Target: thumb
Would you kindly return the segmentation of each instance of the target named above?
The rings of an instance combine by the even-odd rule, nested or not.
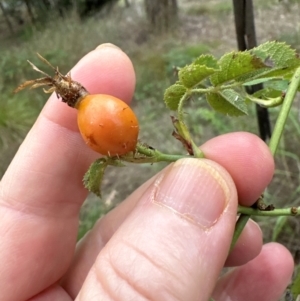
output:
[[[234,184],[228,173],[216,163],[205,159],[182,159],[173,164],[163,172],[142,196],[136,207],[107,244],[101,251],[88,275],[84,284],[76,300],[183,300],[196,301],[209,299],[227,256],[234,228],[236,216],[237,196]]]

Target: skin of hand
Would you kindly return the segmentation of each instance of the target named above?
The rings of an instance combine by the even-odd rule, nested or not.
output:
[[[272,179],[275,163],[266,145],[256,136],[243,132],[232,133],[213,138],[200,147],[206,155],[206,159],[182,159],[170,165],[139,188],[117,207],[96,223],[95,227],[76,245],[79,210],[87,194],[82,184],[82,178],[89,164],[99,156],[87,148],[78,131],[75,111],[52,95],[19,150],[0,183],[0,301],[31,301],[108,300],[205,301],[211,296],[216,300],[256,300],[273,301],[278,300],[291,279],[294,264],[290,253],[281,245],[274,243],[262,245],[262,232],[255,222],[249,221],[232,253],[228,254],[236,219],[237,203],[249,206],[254,203]],[[103,44],[80,60],[71,72],[73,79],[82,83],[91,94],[102,93],[111,94],[129,103],[134,93],[135,77],[133,66],[126,54],[112,44]],[[235,267],[219,279],[219,274],[224,266]]]

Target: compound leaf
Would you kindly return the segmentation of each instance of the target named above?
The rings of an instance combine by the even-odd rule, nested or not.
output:
[[[221,113],[226,114],[232,116],[236,116],[247,115],[247,108],[245,103],[245,99],[242,96],[232,89],[227,89],[217,93],[207,93],[206,97],[208,102],[213,109]]]
[[[177,110],[180,100],[186,92],[187,89],[179,82],[178,82],[166,89],[164,96],[164,100],[167,107],[171,110]]]

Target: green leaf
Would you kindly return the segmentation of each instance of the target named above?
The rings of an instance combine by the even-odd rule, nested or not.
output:
[[[276,41],[270,41],[272,42],[267,42],[249,51],[251,53],[260,58],[265,64],[271,68],[271,69],[260,76],[276,77],[285,76],[288,74],[292,74],[300,65],[300,60],[298,55],[295,50],[285,43]]]
[[[269,67],[264,64],[261,59],[258,58],[248,52],[232,52],[228,53],[221,57],[218,63],[221,69],[220,71],[216,72],[210,77],[211,83],[215,86],[222,84],[226,82],[231,81],[246,75],[250,73],[251,74],[254,72],[258,72],[259,69],[263,69],[260,72],[264,70],[268,70]]]
[[[295,68],[300,65],[300,61],[296,51],[284,42],[273,41],[267,42],[256,47],[248,51],[253,54],[262,60],[267,65],[272,68],[278,67],[281,68],[293,67]]]
[[[200,56],[192,63],[195,65],[203,65],[208,67],[211,68],[218,70],[219,68],[218,62],[216,58],[212,55],[208,54],[204,54]]]
[[[292,293],[294,298],[296,299],[299,294],[300,296],[300,275],[299,270],[298,268],[298,272],[290,288],[290,289]]]
[[[275,72],[274,71],[274,70],[269,67],[265,67],[267,68],[261,68],[250,72],[242,75],[236,78],[235,79],[236,82],[244,83],[246,82],[253,81],[256,79],[264,78],[273,76],[277,76],[275,75],[270,75]]]
[[[214,56],[210,55],[201,55],[191,64],[181,68],[178,74],[180,82],[186,87],[189,88],[195,87],[205,79],[220,69],[218,65],[218,61],[217,60]]]
[[[265,78],[260,78],[248,81],[243,84],[245,86],[250,86],[259,84],[274,80],[274,79],[278,79],[275,77],[263,77]]]
[[[204,65],[192,64],[182,68],[178,73],[179,79],[185,87],[190,88],[197,86],[200,82],[214,73],[215,73],[216,69],[211,68]]]
[[[247,108],[245,102],[245,98],[232,89],[227,89],[217,93],[207,93],[206,97],[208,102],[213,109],[221,113],[226,114],[232,116],[236,116],[247,115]]]
[[[290,82],[289,80],[275,80],[267,82],[266,82],[264,86],[264,87],[274,89],[274,90],[285,91],[287,90]]]
[[[211,76],[213,85],[222,83],[224,80],[224,72],[225,74],[227,69],[229,72],[227,80],[224,81],[233,80],[240,82],[245,83],[248,85],[261,83],[267,81],[266,78],[277,78],[281,79],[284,77],[291,77],[296,68],[300,66],[300,60],[294,50],[284,43],[274,41],[265,43],[249,51],[241,52],[237,53],[239,58],[235,58],[231,60],[229,54],[225,54],[220,60],[219,63],[223,71]],[[233,73],[229,70],[233,68],[237,68],[240,74],[233,78],[231,77],[237,73]],[[216,82],[215,76],[222,77]],[[250,58],[254,58],[254,65]],[[236,54],[235,52],[230,54]]]
[[[283,91],[287,90],[287,89],[289,85],[289,80],[275,77],[267,77],[263,78],[259,78],[254,80],[252,80],[243,84],[245,86],[250,86],[258,84],[264,83],[264,87],[268,87],[276,90]]]
[[[177,110],[180,99],[183,97],[187,90],[184,86],[178,83],[177,83],[167,88],[164,95],[164,100],[167,107],[171,110]]]
[[[264,87],[266,87],[281,91],[286,91],[288,88],[290,81],[289,79],[284,78],[281,76],[279,77],[265,77],[252,80],[244,83],[243,85],[246,86],[250,86],[258,84],[264,83]]]
[[[86,188],[91,192],[92,192],[98,196],[101,197],[101,185],[104,174],[107,166],[108,166],[108,162],[104,157],[93,162],[84,176],[83,181],[85,188]]]

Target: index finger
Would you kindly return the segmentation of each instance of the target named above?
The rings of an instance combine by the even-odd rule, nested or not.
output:
[[[89,165],[97,156],[84,143],[77,129],[76,111],[58,100],[56,96],[52,95],[29,133],[0,183],[0,235],[1,239],[0,252],[0,269],[5,272],[0,274],[0,291],[4,293],[3,300],[13,300],[27,299],[58,280],[68,267],[74,250],[76,241],[79,209],[86,196],[86,192],[82,184],[82,178]],[[86,55],[71,72],[72,78],[82,84],[91,93],[105,93],[118,97],[126,102],[130,102],[135,87],[135,77],[133,67],[128,57],[120,49],[113,47],[101,47]],[[30,277],[26,276],[30,270]]]

